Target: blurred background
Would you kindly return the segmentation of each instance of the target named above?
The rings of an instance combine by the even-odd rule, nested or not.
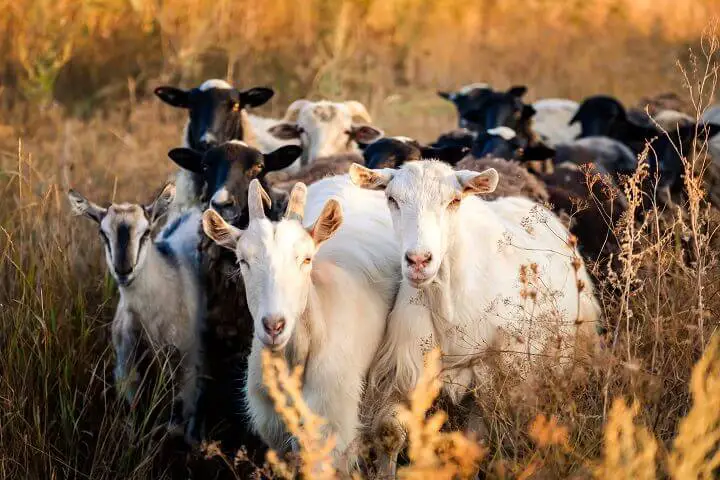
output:
[[[293,0],[3,0],[0,22],[0,109],[14,114],[12,121],[26,120],[39,110],[57,105],[68,115],[86,117],[101,109],[125,108],[147,97],[158,81],[192,87],[207,77],[226,78],[241,87],[261,84],[271,86],[278,92],[269,109],[281,113],[290,100],[307,96],[339,98],[351,96],[368,104],[372,111],[385,102],[416,98],[419,94],[481,80],[501,88],[514,82],[530,85],[530,98],[567,97],[575,99],[602,92],[630,102],[642,95],[683,89],[675,64],[686,57],[688,48],[696,46],[710,18],[720,13],[718,0],[675,1],[671,0],[478,0],[310,0],[299,3]],[[430,95],[421,107],[452,111]]]

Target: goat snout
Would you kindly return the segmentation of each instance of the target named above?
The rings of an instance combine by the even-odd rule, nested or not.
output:
[[[274,340],[282,333],[285,327],[286,322],[284,317],[277,315],[271,315],[263,317],[262,321],[265,332]]]
[[[432,254],[427,251],[407,251],[405,254],[405,260],[410,267],[418,269],[426,267],[432,260]]]

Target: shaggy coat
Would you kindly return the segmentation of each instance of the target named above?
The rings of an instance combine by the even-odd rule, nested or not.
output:
[[[476,193],[490,193],[497,184],[497,172],[490,170],[482,173],[453,170],[441,162],[409,162],[399,170],[372,170],[353,165],[351,176],[354,182],[366,188],[384,189],[401,250],[403,279],[395,306],[388,322],[388,329],[371,372],[370,384],[380,401],[375,423],[376,435],[390,424],[397,400],[405,398],[414,387],[423,368],[422,352],[430,346],[438,345],[445,355],[443,392],[457,404],[470,388],[481,387],[488,374],[478,363],[468,361],[479,354],[486,355],[494,352],[509,367],[526,371],[536,354],[559,352],[561,358],[575,347],[576,338],[593,337],[600,310],[594,295],[591,281],[575,249],[568,245],[569,233],[552,213],[526,199],[516,197],[499,199],[491,203],[476,197]],[[382,466],[386,473],[392,473],[399,445],[384,452]]]

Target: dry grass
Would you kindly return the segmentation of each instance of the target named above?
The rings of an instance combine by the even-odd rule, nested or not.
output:
[[[0,112],[0,371],[0,478],[162,478],[202,471],[232,478],[246,457],[206,445],[209,457],[172,455],[169,462],[154,419],[129,410],[116,399],[112,385],[109,325],[117,298],[105,268],[98,238],[90,225],[70,218],[63,195],[69,184],[96,201],[146,201],[174,169],[165,153],[178,144],[184,115],[142,95],[160,78],[190,84],[210,75],[227,76],[242,85],[267,82],[282,93],[266,111],[280,112],[290,98],[301,95],[353,96],[368,102],[378,124],[390,134],[404,134],[428,140],[454,125],[452,109],[434,96],[433,89],[484,79],[502,86],[514,81],[531,84],[533,96],[581,96],[602,91],[629,101],[665,90],[681,91],[684,79],[674,66],[678,56],[689,65],[687,94],[700,112],[715,90],[714,52],[693,61],[685,47],[699,42],[703,21],[718,8],[715,2],[580,2],[571,6],[530,1],[523,11],[506,1],[460,2],[377,1],[313,2],[299,10],[284,0],[263,3],[186,1],[80,2],[0,2]],[[718,344],[711,341],[720,311],[720,265],[717,258],[718,211],[707,204],[700,180],[708,161],[702,155],[688,162],[687,197],[678,208],[652,212],[641,222],[615,226],[623,247],[619,271],[609,272],[597,265],[608,336],[602,353],[594,362],[578,365],[571,378],[544,372],[533,396],[521,402],[512,396],[515,379],[499,376],[475,397],[486,418],[489,436],[482,449],[457,435],[438,431],[444,416],[424,418],[422,412],[438,387],[428,376],[408,406],[411,462],[403,474],[419,479],[429,467],[464,474],[474,462],[488,478],[713,477],[718,461]],[[321,468],[323,448],[307,443],[316,460],[272,459],[272,466],[257,466],[265,475],[288,476],[282,468]],[[624,186],[635,209],[641,205],[641,172]],[[280,391],[292,391],[293,377],[275,365]],[[152,395],[155,406],[167,395],[161,385]],[[73,112],[88,113],[85,121],[66,115]],[[432,445],[452,448],[426,452]]]

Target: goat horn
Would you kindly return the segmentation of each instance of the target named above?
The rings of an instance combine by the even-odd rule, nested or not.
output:
[[[301,182],[297,182],[293,187],[290,193],[288,204],[285,215],[285,219],[303,221],[307,192],[307,188],[305,184]]]
[[[250,220],[266,218],[264,208],[271,206],[271,200],[268,194],[262,187],[258,179],[253,179],[249,185],[248,198],[248,202],[249,216]]]
[[[357,119],[361,123],[372,123],[372,119],[370,115],[365,106],[361,103],[357,101],[347,101],[343,103],[346,105],[349,110],[354,121]]]
[[[286,122],[296,122],[298,118],[300,111],[307,105],[311,103],[310,101],[304,99],[300,99],[293,102],[287,109],[285,115],[282,119]]]

